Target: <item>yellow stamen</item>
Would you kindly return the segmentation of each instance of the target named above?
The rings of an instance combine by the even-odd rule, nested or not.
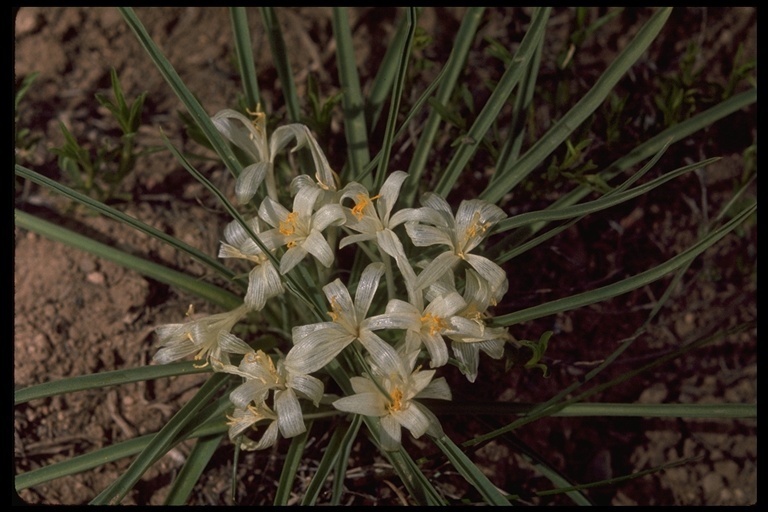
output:
[[[392,401],[388,408],[390,412],[400,411],[402,407],[402,403],[403,393],[399,388],[395,388],[391,393],[391,397]]]
[[[332,309],[333,310],[328,312],[328,314],[334,322],[338,321],[339,317],[339,313],[338,311],[339,307],[335,296],[330,298],[330,304]]]
[[[442,318],[430,313],[428,313],[421,317],[422,326],[428,326],[430,335],[434,335],[444,330],[448,327],[448,323]]]
[[[265,121],[265,113],[261,112],[261,107],[258,103],[254,112],[246,108],[246,112],[254,118],[252,121],[252,125],[258,132],[262,132],[262,126]]]
[[[295,234],[296,230],[296,224],[298,216],[298,212],[290,212],[284,221],[280,221],[279,226],[279,233],[285,236],[289,236]]]
[[[372,202],[380,197],[380,194],[370,198],[367,194],[357,194],[356,197],[357,201],[355,206],[352,209],[352,214],[360,221],[363,217],[365,208],[371,204]]]
[[[187,318],[188,317],[192,317],[194,314],[194,305],[192,304],[190,304],[186,313]]]

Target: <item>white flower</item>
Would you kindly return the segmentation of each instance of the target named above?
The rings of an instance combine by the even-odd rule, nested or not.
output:
[[[373,377],[376,382],[366,377],[353,377],[349,380],[355,393],[351,396],[340,398],[333,403],[334,407],[339,410],[368,416],[379,417],[381,422],[380,443],[385,450],[397,450],[401,443],[401,427],[406,427],[416,439],[427,432],[434,437],[439,437],[442,433],[439,421],[427,408],[414,400],[418,398],[430,398],[450,400],[451,394],[446,381],[443,377],[433,380],[435,370],[422,371],[418,368],[413,370],[414,358],[408,358],[408,362],[401,360],[392,365],[373,366]]]
[[[487,281],[493,290],[501,289],[505,286],[506,276],[504,272],[498,265],[487,258],[470,253],[481,241],[490,228],[496,223],[507,216],[499,207],[481,200],[466,200],[461,203],[454,218],[448,203],[439,195],[428,193],[422,197],[423,208],[416,209],[411,215],[415,219],[406,223],[406,230],[412,241],[418,248],[437,244],[446,245],[451,249],[435,257],[418,276],[417,287],[422,288],[429,286],[464,259],[481,277]]]
[[[341,205],[331,204],[322,206],[313,214],[313,208],[320,190],[307,187],[300,190],[294,198],[293,211],[289,212],[285,207],[268,197],[263,201],[259,210],[259,214],[262,219],[275,229],[270,232],[278,245],[287,245],[287,250],[280,260],[280,274],[286,274],[310,253],[326,267],[330,267],[334,259],[334,254],[329,244],[321,232],[331,225],[341,224],[345,218]]]
[[[198,361],[205,360],[204,367],[207,363],[209,358],[216,361],[228,362],[228,354],[251,349],[246,345],[239,347],[231,345],[220,345],[220,333],[229,333],[234,325],[243,318],[248,311],[248,307],[244,304],[231,311],[203,317],[180,324],[169,324],[158,326],[155,330],[161,347],[152,359],[156,362],[163,364],[183,358],[194,353],[194,359]]]
[[[310,374],[322,368],[332,360],[347,346],[357,339],[370,354],[371,359],[378,364],[392,363],[400,359],[394,349],[372,331],[384,329],[405,329],[411,326],[412,319],[395,314],[384,314],[366,317],[384,270],[384,265],[380,263],[371,263],[361,275],[353,302],[348,290],[338,278],[322,288],[331,306],[330,316],[332,321],[296,327],[293,330],[294,347],[286,355],[286,366],[297,374]]]
[[[462,324],[465,328],[445,333],[452,340],[451,347],[456,358],[461,364],[461,370],[470,382],[474,382],[478,373],[480,351],[484,352],[494,359],[502,358],[506,342],[512,339],[507,330],[502,327],[490,327],[486,326],[487,308],[496,301],[494,293],[487,282],[479,277],[475,271],[469,269],[466,273],[464,296],[465,306],[455,313],[464,319]],[[440,297],[455,290],[452,273],[432,285],[426,293],[427,297]]]
[[[408,303],[395,299],[387,305],[387,313],[410,317],[415,328],[409,328],[406,332],[406,343],[403,351],[407,354],[420,350],[422,345],[426,347],[430,357],[430,367],[434,368],[445,365],[448,361],[448,352],[443,335],[453,335],[476,336],[481,334],[480,326],[457,313],[466,308],[466,303],[459,293],[453,291],[443,295],[435,296],[426,308],[421,307],[423,301],[418,300],[416,304]]]
[[[234,441],[239,439],[240,443],[241,449],[250,451],[264,449],[273,446],[277,440],[278,430],[278,424],[277,417],[273,411],[263,403],[255,405],[249,405],[243,408],[236,408],[231,416],[227,416],[229,429],[229,436],[230,440]],[[257,424],[264,420],[268,420],[269,424],[260,440],[256,442],[248,438],[242,436],[249,427],[255,428]]]
[[[225,226],[224,237],[227,242],[222,242],[218,257],[223,258],[230,258],[245,259],[255,264],[249,273],[249,283],[244,302],[250,310],[261,310],[269,298],[282,294],[284,289],[280,275],[270,259],[249,235],[239,222],[234,221]],[[255,233],[259,233],[259,218],[255,216],[248,224]],[[267,248],[274,248],[274,241],[265,233],[262,241]]]
[[[245,381],[230,393],[230,400],[237,409],[247,409],[252,403],[257,407],[266,402],[270,391],[274,393],[274,404],[275,416],[280,432],[284,437],[289,438],[302,433],[306,430],[299,398],[308,398],[317,406],[323,394],[323,383],[312,376],[290,374],[282,359],[275,365],[272,359],[262,350],[246,352],[238,367],[226,364],[217,370],[243,377]],[[230,334],[229,337],[239,341],[235,336]]]
[[[293,140],[297,141],[293,151],[305,146],[309,147],[316,169],[316,176],[319,182],[324,185],[333,184],[334,177],[326,158],[314,137],[306,126],[301,124],[291,124],[279,127],[268,138],[266,131],[266,116],[261,112],[256,112],[252,121],[240,113],[230,109],[224,109],[213,116],[212,121],[219,131],[230,141],[249,155],[254,162],[246,167],[238,178],[236,184],[236,197],[241,204],[248,202],[255,194],[262,182],[266,180],[267,192],[268,196],[276,200],[277,196],[274,174],[274,160],[277,154]]]
[[[348,211],[348,219],[345,225],[360,234],[347,236],[341,240],[339,247],[342,248],[350,244],[370,240],[376,240],[379,247],[390,256],[396,259],[406,257],[401,242],[392,230],[397,226],[410,219],[410,209],[402,210],[391,216],[392,210],[398,198],[401,186],[407,177],[407,173],[400,171],[395,171],[388,176],[378,195],[371,197],[364,186],[355,182],[351,183],[346,186],[342,195],[342,199],[352,198],[355,202],[355,206]]]

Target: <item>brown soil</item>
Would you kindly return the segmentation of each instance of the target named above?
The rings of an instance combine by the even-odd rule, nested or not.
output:
[[[469,454],[499,487],[527,496],[522,503],[568,503],[564,498],[536,498],[528,493],[552,488],[516,447],[522,441],[574,481],[585,482],[618,476],[688,458],[688,463],[590,493],[591,499],[604,504],[751,504],[757,500],[757,420],[705,420],[594,418],[553,418],[536,422]],[[66,377],[147,365],[156,349],[152,329],[159,324],[181,321],[190,302],[201,312],[217,311],[198,299],[114,264],[16,227],[15,234],[14,385],[17,389]],[[511,311],[582,291],[649,268],[690,246],[704,220],[729,199],[745,167],[744,150],[756,139],[755,109],[735,115],[670,150],[668,170],[709,156],[725,156],[720,162],[629,205],[586,220],[553,241],[516,260],[510,270],[510,291],[502,308]],[[16,16],[15,63],[16,81],[37,70],[41,75],[23,100],[18,124],[42,139],[17,157],[17,162],[60,180],[55,157],[47,150],[64,142],[57,123],[63,120],[79,140],[95,144],[116,130],[92,96],[97,92],[108,94],[110,66],[115,66],[128,99],[148,90],[139,147],[161,146],[160,127],[179,148],[202,152],[186,135],[177,112],[183,109],[116,10],[109,8],[22,8]],[[24,472],[160,429],[206,378],[204,374],[74,393],[14,407],[15,471]],[[510,329],[518,339],[536,339],[543,330],[556,328],[547,356],[552,376],[516,369],[504,375],[503,364],[489,362],[473,387],[449,374],[455,396],[526,402],[541,402],[588,371],[640,325],[669,281],[663,281],[610,301]],[[691,339],[756,318],[756,225],[745,225],[696,261],[660,318],[616,366],[614,375],[635,368]],[[749,329],[687,354],[595,398],[604,402],[675,403],[756,403],[756,329]],[[236,106],[239,91],[228,10],[221,8],[141,8],[137,15],[209,113]],[[115,205],[133,216],[215,256],[226,216],[214,200],[164,151],[143,157],[123,186],[133,200]],[[730,72],[737,46],[743,42],[747,58],[756,56],[756,14],[753,8],[682,9],[674,13],[660,41],[635,72],[639,81],[675,69],[690,40],[700,43],[707,80],[723,82]],[[203,267],[162,244],[113,221],[92,215],[41,189],[17,180],[16,207],[143,257],[219,284]],[[337,91],[330,8],[277,9],[302,97],[309,72],[317,78],[326,97]],[[397,504],[403,487],[362,435],[352,453],[345,504]],[[21,500],[38,504],[85,504],[131,463],[125,460],[20,491]],[[241,503],[271,503],[285,443],[271,450],[241,456],[237,500]],[[398,11],[383,9],[351,9],[363,79],[372,76]],[[632,9],[597,34],[575,57],[582,68],[599,73],[648,13]],[[183,443],[158,462],[123,503],[161,505],[191,446]],[[261,89],[267,112],[285,118],[280,86],[257,9],[249,11]],[[225,441],[193,491],[192,504],[228,504],[233,448]],[[426,9],[420,23],[435,39],[423,51],[425,58],[444,61],[462,9]],[[519,8],[489,12],[482,33],[508,43],[529,18]],[[446,418],[443,425],[457,442],[502,423],[499,418]],[[327,441],[326,428],[316,428],[295,491],[298,500]],[[448,498],[474,498],[461,479],[435,465],[430,474]],[[567,33],[573,11],[562,9],[555,12],[548,62],[564,47],[557,34]],[[231,178],[218,164],[201,161],[198,166],[225,190],[232,191]],[[329,159],[339,169],[344,161],[344,147],[328,147]],[[519,212],[542,206],[516,197]],[[409,446],[433,452],[428,443],[418,441]],[[340,133],[337,116],[330,130]]]

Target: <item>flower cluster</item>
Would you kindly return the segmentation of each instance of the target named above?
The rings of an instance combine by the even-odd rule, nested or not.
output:
[[[243,224],[234,220],[225,229],[219,257],[243,260],[248,268],[248,285],[243,304],[232,311],[156,328],[161,347],[153,359],[161,364],[193,355],[203,365],[210,364],[213,370],[240,376],[243,382],[229,394],[235,411],[229,415],[230,437],[246,449],[262,449],[275,444],[279,434],[288,439],[305,431],[303,404],[331,403],[336,410],[380,418],[380,445],[389,451],[399,447],[403,426],[416,438],[426,433],[438,437],[442,431],[437,418],[417,399],[426,398],[450,400],[452,396],[444,377],[435,378],[436,370],[452,361],[471,382],[476,379],[481,351],[493,358],[500,358],[510,337],[505,329],[487,326],[488,308],[498,303],[508,288],[505,272],[496,264],[475,251],[493,226],[507,215],[498,207],[480,200],[463,200],[455,213],[440,195],[425,193],[418,208],[394,209],[407,173],[394,171],[374,195],[362,183],[350,182],[343,186],[306,126],[295,124],[279,127],[268,138],[264,114],[257,112],[252,119],[229,109],[215,115],[212,120],[223,135],[253,159],[238,178],[234,192],[240,204],[252,202],[264,182],[266,190],[255,215]],[[370,261],[352,284],[337,278],[322,286],[328,310],[308,318],[312,308],[297,308],[288,351],[271,355],[255,349],[231,331],[250,312],[262,312],[274,298],[286,294],[288,275],[309,281],[335,274],[345,276],[337,263],[337,249],[357,245]],[[290,209],[280,203],[275,174],[275,157],[293,141],[297,148],[308,147],[315,167],[315,176],[299,175],[289,184],[293,199]],[[350,376],[351,394],[342,398],[326,396],[321,371],[330,364],[340,362]],[[244,435],[249,428],[265,427],[258,442]],[[378,292],[385,275],[387,298]],[[315,260],[315,265],[296,269],[305,260]],[[413,263],[408,251],[422,255]]]

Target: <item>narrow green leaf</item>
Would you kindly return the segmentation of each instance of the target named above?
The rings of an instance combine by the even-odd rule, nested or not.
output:
[[[244,93],[248,108],[254,111],[261,102],[257,77],[248,22],[247,11],[245,7],[230,7],[230,12],[236,55],[243,85]]]
[[[334,7],[332,21],[333,30],[336,41],[337,64],[339,71],[339,79],[343,95],[342,100],[344,116],[344,128],[348,149],[349,162],[342,178],[347,182],[350,176],[358,176],[370,160],[367,127],[365,116],[365,104],[361,90],[349,20],[346,8],[340,7]],[[362,183],[369,188],[372,182],[366,179]]]
[[[500,221],[494,228],[493,232],[501,232],[520,227],[546,221],[561,220],[576,217],[580,217],[606,209],[647,193],[661,185],[684,174],[711,164],[720,158],[712,158],[703,161],[688,165],[665,174],[651,181],[626,191],[605,195],[593,201],[571,206],[566,206],[525,213]]]
[[[385,54],[371,83],[366,106],[366,117],[369,133],[373,132],[377,124],[384,106],[386,98],[389,94],[396,76],[399,61],[402,57],[401,50],[404,46],[404,40],[408,36],[409,26],[408,15],[400,17],[394,37],[387,46]]]
[[[433,440],[435,444],[440,448],[460,474],[483,496],[487,503],[494,505],[502,505],[507,506],[511,504],[505,496],[482,472],[450,438],[444,436]]]
[[[307,421],[305,432],[293,438],[285,458],[275,494],[274,505],[279,506],[283,505],[288,505],[288,500],[291,495],[299,466],[301,464],[307,442],[314,421]]]
[[[448,102],[455,87],[458,79],[465,66],[467,56],[482,18],[484,7],[470,7],[464,16],[449,56],[441,75],[438,89],[434,99],[442,105]],[[409,175],[403,188],[403,203],[409,207],[414,204],[429,154],[433,151],[435,138],[442,118],[437,111],[431,110],[415,148],[408,171]]]
[[[242,304],[242,298],[218,287],[182,273],[152,262],[126,253],[113,247],[97,242],[90,238],[38,218],[20,210],[15,210],[15,224],[20,227],[35,232],[52,240],[57,241],[114,262],[139,273],[182,290],[189,292],[226,309],[232,309]]]
[[[317,498],[335,465],[336,460],[344,449],[344,441],[350,442],[348,434],[351,432],[357,433],[357,428],[353,428],[356,424],[359,429],[360,418],[357,414],[349,424],[338,424],[334,430],[324,454],[311,481],[308,485],[301,503],[303,505],[315,505]]]
[[[700,130],[710,126],[717,121],[731,114],[756,102],[756,90],[752,89],[736,95],[705,111],[665,130],[656,136],[637,146],[626,155],[620,158],[608,166],[600,175],[604,180],[608,181],[620,173],[661,150],[664,146],[677,142],[690,135]],[[580,186],[553,202],[552,207],[564,206],[574,204],[591,192],[590,187]],[[530,226],[531,232],[534,233],[541,229],[546,223],[542,222]]]
[[[671,13],[671,8],[662,8],[657,10],[649,20],[615,60],[600,77],[594,85],[571,110],[567,113],[518,160],[509,163],[510,167],[496,170],[502,175],[481,194],[481,199],[495,204],[516,185],[521,181],[561,144],[565,141],[580,124],[599,107],[620,79],[641,56],[655,39]]]
[[[230,376],[220,373],[212,375],[196,394],[155,436],[124,473],[112,484],[90,502],[94,505],[119,504],[140,479],[144,473],[172,447],[180,431],[195,419],[195,414],[206,405],[206,403],[219,393],[222,386]]]
[[[210,367],[202,368],[195,366],[193,361],[188,361],[160,365],[146,366],[85,375],[72,377],[31,386],[14,391],[14,405],[18,405],[32,400],[54,396],[67,393],[92,389],[102,389],[107,387],[141,381],[147,381],[165,377],[211,372]]]
[[[743,210],[728,222],[686,250],[655,267],[636,275],[613,284],[525,309],[520,311],[497,317],[493,321],[494,325],[507,326],[581,307],[608,299],[628,292],[655,281],[674,271],[695,258],[726,235],[750,216],[756,209],[756,203]]]
[[[63,185],[36,172],[16,164],[15,169],[17,175],[47,188],[92,209],[100,214],[118,221],[146,234],[164,242],[178,250],[183,252],[228,280],[233,280],[234,273],[215,259],[203,252],[163,232],[103,203]],[[240,283],[243,288],[244,284]]]
[[[444,197],[448,195],[459,176],[475,152],[512,92],[532,60],[543,36],[551,8],[536,8],[530,27],[523,38],[511,64],[507,69],[468,132],[467,138],[470,142],[464,143],[459,147],[447,167],[443,172],[434,192]],[[498,199],[492,201],[485,199],[495,203]]]
[[[15,487],[17,491],[23,489],[31,487],[59,478],[75,474],[140,453],[154,438],[157,433],[152,433],[105,447],[88,453],[45,466],[15,476]],[[190,433],[186,434],[186,439],[191,439],[197,437],[214,435],[218,433],[226,432],[228,428],[222,417],[212,421],[204,421],[205,415],[200,414],[200,426],[193,429]]]
[[[215,127],[209,116],[179,76],[173,67],[149,35],[141,22],[136,15],[132,8],[118,8],[127,23],[162,75],[185,106],[196,123],[211,143],[212,147],[235,177],[239,176],[242,171],[242,166],[236,157],[231,147]]]
[[[393,144],[395,128],[399,112],[399,108],[403,92],[408,62],[411,52],[412,42],[416,27],[416,9],[410,6],[407,11],[407,35],[399,50],[400,58],[398,63],[396,76],[390,104],[390,108],[384,135],[382,146],[382,156],[379,162],[378,169],[374,179],[374,190],[380,189],[388,173],[388,167],[390,154],[393,148]]]
[[[217,435],[202,437],[198,439],[188,456],[181,470],[174,480],[168,495],[167,495],[164,505],[184,505],[188,500],[191,493],[210,460],[213,456],[222,440],[227,435],[222,433]]]
[[[289,53],[285,44],[277,15],[273,7],[261,7],[260,10],[269,41],[275,67],[282,86],[282,93],[288,112],[289,118],[292,122],[297,123],[301,121],[301,116],[300,103],[298,97],[291,67],[288,57]]]

